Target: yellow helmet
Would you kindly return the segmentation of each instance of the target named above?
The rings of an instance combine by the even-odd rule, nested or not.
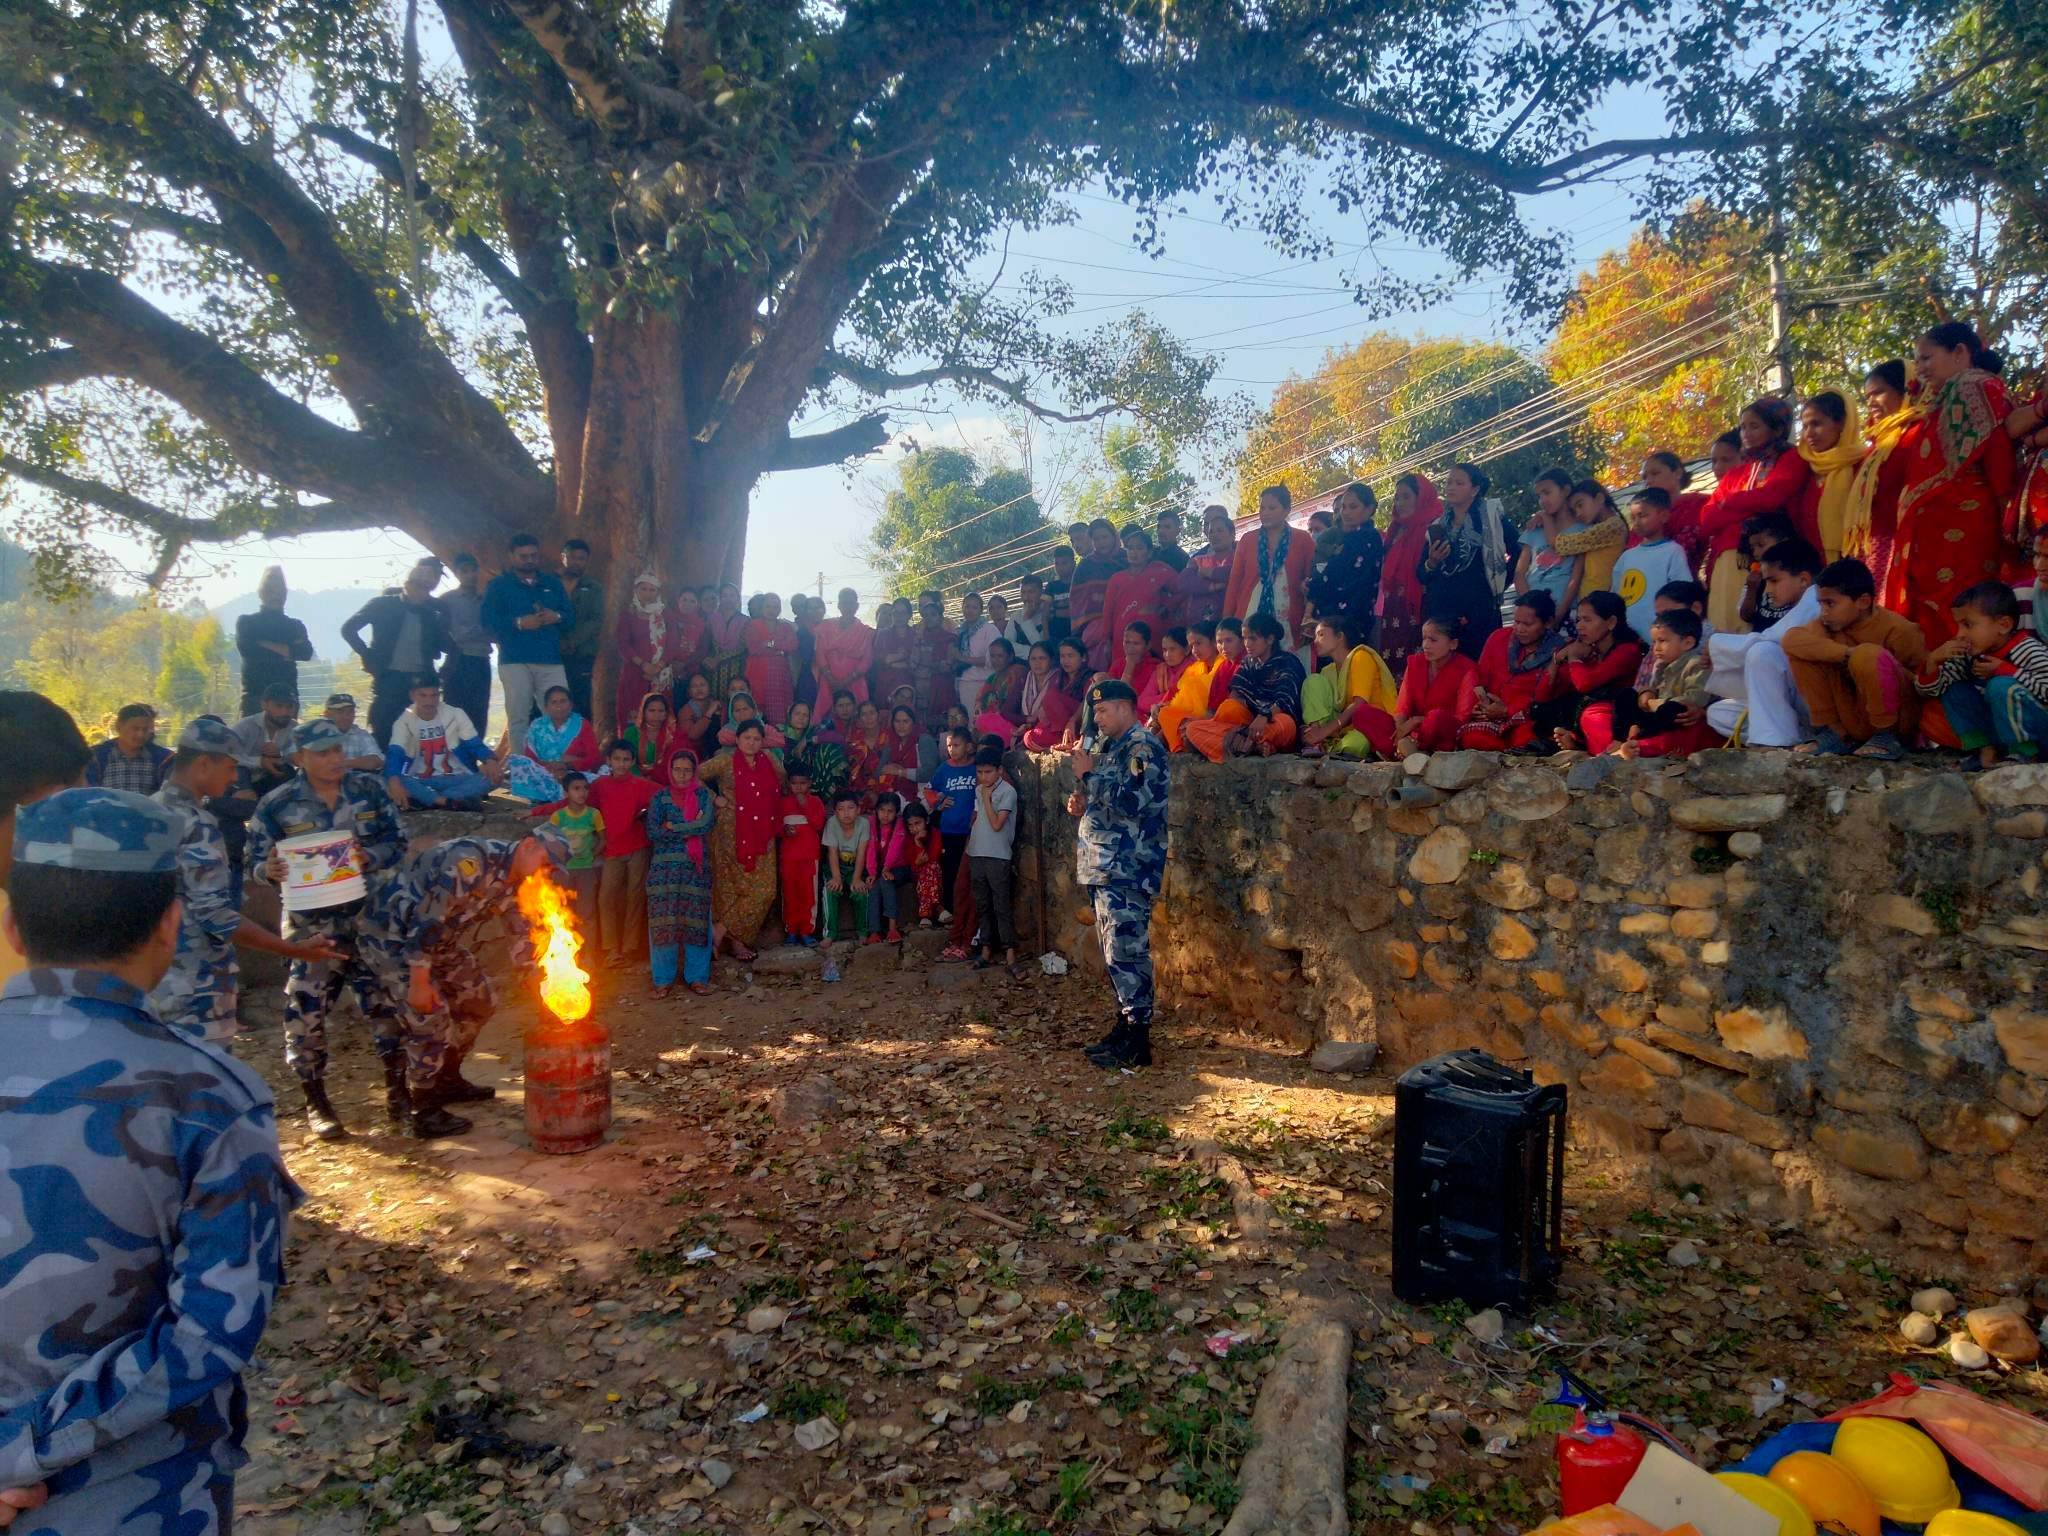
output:
[[[1767,1480],[1785,1490],[1804,1507],[1816,1524],[1826,1530],[1844,1532],[1851,1536],[1880,1536],[1881,1515],[1875,1499],[1846,1464],[1818,1451],[1789,1452],[1772,1466]],[[1972,1536],[1966,1532],[1956,1532],[1953,1536]]]
[[[1785,1489],[1761,1476],[1738,1472],[1723,1472],[1714,1474],[1719,1481],[1779,1521],[1778,1536],[1816,1536],[1814,1522],[1803,1506]]]
[[[2026,1536],[2024,1530],[2016,1524],[1993,1515],[1978,1511],[1956,1509],[1939,1513],[1927,1526],[1925,1536]]]
[[[1941,1512],[1958,1508],[1961,1498],[1940,1447],[1923,1431],[1895,1419],[1857,1415],[1841,1423],[1830,1454],[1846,1466],[1872,1495],[1883,1518],[1905,1525],[1925,1525]]]

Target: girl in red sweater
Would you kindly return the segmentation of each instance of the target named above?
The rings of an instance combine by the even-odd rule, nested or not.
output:
[[[1511,625],[1490,635],[1477,665],[1474,709],[1459,735],[1459,745],[1465,749],[1520,752],[1534,749],[1538,738],[1532,713],[1551,674],[1551,662],[1563,645],[1562,637],[1552,628],[1557,608],[1549,592],[1535,589],[1518,597]]]
[[[1556,749],[1603,753],[1613,744],[1615,712],[1620,701],[1633,693],[1634,681],[1645,652],[1644,644],[1626,623],[1626,606],[1618,594],[1606,590],[1585,594],[1578,607],[1578,639],[1560,649],[1551,662],[1543,700],[1536,709],[1537,724],[1548,727]]]
[[[1408,658],[1400,686],[1393,725],[1396,760],[1417,751],[1429,752],[1454,750],[1460,729],[1473,714],[1478,671],[1475,662],[1458,651],[1459,635],[1464,626],[1458,617],[1429,617],[1423,621],[1419,650]]]

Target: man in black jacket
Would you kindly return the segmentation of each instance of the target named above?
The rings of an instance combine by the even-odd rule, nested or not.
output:
[[[388,746],[393,723],[410,703],[410,687],[417,676],[433,671],[436,659],[447,650],[440,608],[431,600],[436,574],[426,566],[414,566],[401,589],[374,597],[341,626],[342,639],[356,652],[373,681],[369,726],[380,748]],[[371,632],[367,646],[360,635],[366,626]]]
[[[313,659],[314,650],[303,622],[284,613],[288,587],[281,566],[271,566],[264,571],[258,587],[259,611],[238,617],[235,628],[236,647],[242,662],[242,693],[240,718],[258,713],[265,690],[280,685],[297,698],[297,663]]]

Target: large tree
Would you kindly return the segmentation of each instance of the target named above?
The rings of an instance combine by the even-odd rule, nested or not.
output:
[[[1518,199],[1656,160],[1675,179],[1754,182],[1761,150],[1788,142],[1903,142],[1942,94],[2011,49],[1991,35],[1942,60],[1942,81],[1911,80],[1886,48],[1903,16],[1958,13],[1965,0],[1821,0],[1778,21],[1749,0],[1279,0],[1279,4],[880,0],[435,0],[9,0],[0,13],[0,149],[0,470],[57,498],[34,531],[54,564],[95,519],[145,530],[168,571],[187,544],[247,533],[396,526],[434,549],[497,548],[514,528],[590,538],[602,573],[651,561],[673,582],[737,571],[750,489],[766,472],[841,462],[882,442],[889,394],[944,386],[1071,421],[1133,408],[1175,440],[1200,435],[1210,366],[1138,316],[1082,336],[1054,324],[1064,296],[1042,281],[967,283],[965,270],[1010,230],[1067,218],[1066,190],[1101,184],[1150,213],[1203,186],[1289,251],[1316,246],[1311,185],[1352,216],[1442,248],[1449,282],[1485,266],[1527,307],[1556,297],[1561,243],[1518,217]],[[1600,101],[1629,86],[1654,89],[1667,118],[1656,135],[1599,141],[1588,128]],[[1362,296],[1392,306],[1412,292],[1361,276]],[[844,419],[794,434],[791,425],[830,407]]]

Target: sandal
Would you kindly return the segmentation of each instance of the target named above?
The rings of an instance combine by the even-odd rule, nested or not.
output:
[[[1892,731],[1880,731],[1875,734],[1852,754],[1859,758],[1889,762],[1902,761],[1906,755],[1905,747]]]
[[[709,983],[703,982],[687,984],[687,990],[694,995],[701,996],[711,995],[714,989]]]
[[[671,996],[673,989],[672,985],[659,985],[651,988],[650,996],[654,1000],[666,1000]]]
[[[943,962],[960,962],[968,960],[970,956],[968,950],[961,946],[951,944],[939,954],[939,960]]]

